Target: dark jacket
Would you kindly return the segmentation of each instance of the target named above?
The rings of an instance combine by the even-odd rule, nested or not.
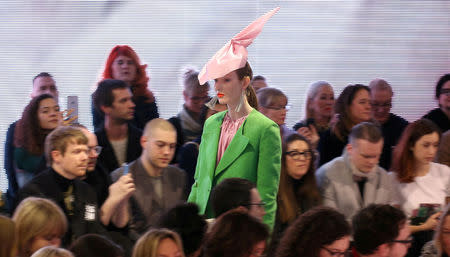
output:
[[[14,165],[14,153],[15,149],[14,144],[14,132],[17,121],[9,125],[6,137],[4,155],[4,167],[8,181],[8,187],[6,195],[7,207],[7,211],[11,214],[14,207],[14,203],[16,202],[17,193],[19,188],[17,183]]]
[[[440,128],[443,133],[450,129],[450,120],[448,116],[439,108],[437,108],[432,110],[422,117],[432,121]]]
[[[386,123],[382,124],[381,127],[384,140],[383,149],[379,162],[379,166],[380,166],[386,170],[390,170],[393,149],[397,143],[401,136],[404,130],[408,124],[408,121],[407,121],[401,117],[394,114],[390,113],[390,116]]]

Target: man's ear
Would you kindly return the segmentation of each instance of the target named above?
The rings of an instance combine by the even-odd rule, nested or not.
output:
[[[100,109],[103,113],[108,114],[110,113],[111,107],[106,106],[102,105],[101,104]]]
[[[52,162],[54,163],[58,163],[62,160],[61,159],[63,156],[60,151],[56,150],[52,150],[50,154],[51,154]]]
[[[347,153],[350,154],[352,153],[353,147],[351,143],[348,143],[346,146]]]
[[[143,135],[142,137],[141,135],[140,142],[142,149],[145,149],[146,147],[146,145],[148,141],[147,137]]]
[[[189,96],[188,95],[184,89],[183,92],[183,96],[185,102]]]

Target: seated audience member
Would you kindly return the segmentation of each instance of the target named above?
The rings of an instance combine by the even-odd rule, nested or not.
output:
[[[450,205],[447,205],[439,219],[439,223],[435,231],[434,235],[433,240],[426,243],[422,249],[421,257],[439,257],[450,256],[450,234],[449,236],[450,228]]]
[[[118,80],[107,79],[100,82],[96,90],[93,94],[93,101],[96,109],[103,113],[105,121],[95,132],[99,144],[103,149],[98,158],[98,162],[110,173],[125,163],[128,163],[137,159],[140,155],[142,151],[139,141],[142,135],[142,131],[129,123],[133,118],[135,106],[132,100],[132,92],[125,82]]]
[[[210,87],[207,81],[204,85],[200,85],[198,79],[198,71],[188,67],[183,73],[182,80],[183,88],[184,86],[183,93],[184,101],[183,108],[177,115],[169,119],[169,122],[171,122],[177,130],[177,148],[181,146],[185,143],[193,140],[200,136],[202,132],[204,120],[204,115],[202,118],[202,108],[209,99],[208,92]]]
[[[253,88],[255,91],[255,92],[262,88],[264,88],[268,87],[267,83],[266,82],[266,78],[260,75],[256,75],[258,76],[254,76],[250,83],[250,84]]]
[[[444,165],[450,166],[450,131],[445,132],[447,133],[442,134],[441,140],[439,147],[437,151],[436,160],[437,163],[446,164]]]
[[[96,192],[98,205],[101,206],[100,219],[104,225],[108,225],[111,220],[113,224],[118,227],[124,227],[127,223],[129,219],[126,202],[135,190],[133,180],[131,175],[121,177],[116,183],[112,184],[109,174],[97,163],[97,159],[102,148],[98,145],[96,136],[83,126],[79,124],[73,127],[79,127],[88,139],[88,163],[85,177],[83,181],[90,185]]]
[[[322,134],[329,129],[331,119],[333,115],[333,110],[335,102],[333,87],[327,81],[316,81],[309,85],[306,98],[305,111],[304,119],[295,124],[293,128],[295,131],[304,136],[311,142],[317,145],[319,139]]]
[[[18,248],[17,247],[17,241],[18,239],[15,230],[15,223],[9,218],[5,216],[0,215],[0,254],[1,257],[16,257]]]
[[[437,224],[439,213],[429,216],[426,214],[422,214],[423,204],[433,205],[440,209],[444,207],[450,196],[450,168],[445,165],[432,162],[435,157],[439,143],[440,135],[440,130],[434,123],[426,119],[420,119],[408,125],[394,151],[392,169],[393,186],[395,193],[394,203],[400,206],[406,214],[412,220],[410,228],[415,239],[410,251],[413,255],[418,256],[424,243],[431,240],[433,230]]]
[[[317,171],[316,176],[318,184],[321,190],[324,205],[335,208],[344,214],[349,221],[358,210],[373,203],[386,204],[391,203],[393,196],[393,192],[390,179],[386,171],[378,165],[378,161],[382,152],[383,140],[380,129],[372,123],[368,122],[363,122],[353,127],[349,136],[349,142],[346,147],[347,152],[342,157],[336,158],[323,166]]]
[[[16,230],[18,254],[19,257],[28,257],[41,248],[47,246],[54,246],[58,247],[61,245],[61,241],[67,230],[68,226],[66,217],[61,209],[56,204],[49,200],[41,198],[29,197],[22,201],[15,211],[12,218],[16,225]]]
[[[178,167],[182,169],[186,172],[187,176],[187,184],[188,188],[191,188],[194,182],[194,178],[197,161],[199,152],[199,148],[201,141],[201,135],[192,141],[187,142],[182,146],[178,149],[177,158],[178,163]],[[204,120],[206,120],[211,116],[219,112],[227,110],[227,106],[217,102],[212,109],[205,105],[202,108],[202,116],[204,116]]]
[[[32,255],[32,257],[74,257],[74,255],[69,251],[65,249],[51,246],[47,246],[39,250]]]
[[[129,120],[133,126],[142,130],[147,122],[154,118],[158,118],[159,116],[155,98],[153,94],[148,87],[149,78],[146,72],[147,65],[142,64],[136,52],[129,45],[116,45],[111,51],[106,61],[102,76],[102,80],[108,79],[112,79],[124,81],[132,94],[132,100],[135,105],[135,111]],[[103,110],[96,108],[95,99],[92,105],[93,123],[95,130],[102,129],[105,118]]]
[[[280,128],[281,137],[290,135],[295,132],[290,129],[291,128],[286,127],[285,122],[287,112],[289,109],[287,96],[280,90],[275,88],[261,88],[256,94],[258,102],[258,110],[267,117],[276,123]]]
[[[17,121],[10,124],[7,132],[5,144],[4,159],[4,166],[8,181],[8,187],[6,195],[8,212],[12,212],[13,206],[15,202],[17,193],[19,188],[16,178],[16,173],[14,165],[14,153],[15,149],[14,144],[14,133]],[[41,72],[33,78],[33,82],[32,91],[30,95],[31,98],[34,98],[42,94],[49,94],[55,98],[58,103],[58,95],[59,93],[57,89],[56,84],[53,78],[49,73],[45,72]]]
[[[180,238],[178,234],[174,232],[167,229],[153,229],[150,230],[140,237],[134,247],[132,257],[185,257],[183,250],[182,243]]]
[[[294,133],[283,140],[282,150],[283,150],[279,189],[277,198],[278,206],[274,230],[272,234],[271,251],[275,250],[278,242],[285,230],[299,215],[320,204],[321,200],[320,192],[316,183],[314,162],[315,155],[310,143],[301,135]]]
[[[408,123],[405,119],[390,112],[392,105],[392,98],[394,94],[391,85],[386,81],[382,79],[375,79],[370,82],[369,86],[371,91],[371,102],[373,118],[381,125],[384,140],[383,151],[379,161],[379,165],[386,170],[390,168],[391,163],[392,149],[397,143],[397,142]]]
[[[87,234],[80,237],[72,243],[69,249],[74,255],[76,257],[125,257],[124,253],[121,247],[117,245],[113,242],[107,238],[103,236],[94,234]]]
[[[224,180],[214,188],[211,194],[211,204],[216,218],[228,211],[238,208],[247,210],[248,214],[262,221],[265,213],[264,207],[265,203],[261,201],[261,198],[255,184],[248,180],[240,178],[229,178]]]
[[[441,132],[445,132],[450,129],[450,73],[447,73],[440,78],[436,85],[435,90],[435,97],[438,101],[439,108],[434,109],[429,112],[422,117],[432,121],[440,128]]]
[[[407,219],[404,213],[400,210],[389,205],[373,204],[362,209],[354,216],[352,221],[353,237],[353,243],[356,250],[361,257],[371,256],[372,257],[383,257],[387,256],[392,257],[402,257],[406,255],[410,246],[412,241]]]
[[[350,226],[343,215],[334,209],[327,207],[316,207],[300,215],[296,220],[286,231],[280,242],[275,257],[281,257],[302,256],[315,257],[346,256],[349,247],[351,231]]]
[[[47,161],[50,167],[34,178],[19,191],[19,201],[31,196],[35,196],[53,200],[64,212],[69,222],[69,227],[68,232],[64,238],[63,245],[69,245],[71,241],[87,233],[93,233],[106,234],[105,230],[99,222],[97,203],[97,196],[94,190],[86,183],[79,179],[86,174],[88,159],[88,148],[87,144],[88,140],[80,128],[70,127],[60,127],[51,132],[47,137],[45,143],[45,153]]]
[[[47,168],[44,153],[44,144],[46,136],[53,130],[60,125],[61,119],[59,108],[57,100],[48,94],[42,94],[31,100],[24,110],[21,118],[15,127],[14,138],[14,164],[16,177],[19,188],[23,187],[27,183],[36,175]]]
[[[199,212],[198,206],[192,203],[184,203],[176,206],[164,214],[159,221],[157,227],[169,229],[178,233],[181,238],[184,252],[187,257],[196,257],[200,256],[202,243],[207,229],[207,224],[204,218],[198,214]]]
[[[330,129],[324,131],[319,140],[318,150],[320,155],[319,166],[325,164],[333,159],[342,155],[344,149],[348,142],[348,135],[353,127],[359,123],[371,120],[370,89],[367,86],[359,84],[347,86],[341,93],[336,101],[334,108],[335,116],[330,125]]]
[[[245,210],[231,210],[218,218],[211,229],[207,236],[203,246],[203,257],[245,257],[262,256],[266,247],[266,242],[269,236],[269,229],[262,221],[250,215]]]
[[[140,158],[114,171],[111,175],[113,182],[130,173],[135,185],[136,190],[129,200],[131,221],[130,228],[135,235],[143,233],[156,224],[160,216],[166,211],[174,206],[181,201],[185,201],[187,196],[186,179],[185,172],[169,164],[174,155],[176,143],[176,131],[172,124],[163,119],[157,118],[149,122],[144,129],[144,134],[140,140],[143,150]]]

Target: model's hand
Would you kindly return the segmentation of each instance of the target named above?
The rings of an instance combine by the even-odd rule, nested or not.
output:
[[[122,176],[114,183],[109,187],[109,197],[110,197],[118,201],[122,201],[129,198],[134,192],[135,190],[135,186],[134,181],[130,173],[126,175]]]

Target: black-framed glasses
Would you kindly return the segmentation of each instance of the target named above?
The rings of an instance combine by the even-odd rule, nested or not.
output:
[[[305,151],[299,152],[295,150],[291,151],[290,151],[283,153],[289,156],[295,160],[299,160],[303,159],[306,160],[310,160],[312,158],[313,152],[311,150],[307,150]]]
[[[349,249],[343,252],[339,251],[333,251],[329,249],[326,247],[320,247],[323,249],[327,251],[331,256],[336,257],[348,257],[350,256],[350,252]]]
[[[263,106],[264,108],[274,110],[276,111],[285,110],[287,111],[291,109],[291,106],[290,105],[287,105],[283,106]]]
[[[440,94],[443,94],[448,96],[449,94],[450,96],[450,89],[447,88],[443,88],[440,90]]]
[[[388,108],[392,107],[392,102],[388,101],[390,102],[371,102],[371,106],[374,108]]]
[[[395,243],[408,244],[412,244],[413,240],[413,238],[411,237],[407,238],[409,239],[401,240],[392,240],[391,243]]]
[[[94,147],[88,147],[88,151],[90,152],[93,151],[97,154],[99,155],[101,153],[102,149],[102,147],[100,146],[96,146]]]

